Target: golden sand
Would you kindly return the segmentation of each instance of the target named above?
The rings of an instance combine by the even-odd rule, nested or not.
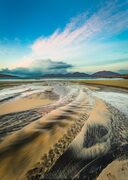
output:
[[[51,99],[44,97],[46,96],[42,93],[41,92],[41,98],[39,93],[38,93],[31,95],[27,97],[13,100],[3,103],[0,104],[0,115],[16,112],[23,111],[35,108],[41,106],[50,104],[55,102],[56,100]]]
[[[115,160],[106,167],[101,173],[97,179],[98,180],[109,180],[107,179],[114,180],[127,180],[128,178],[128,161],[127,159],[125,160]]]
[[[128,89],[128,80],[76,80],[72,82],[76,82],[81,84],[96,85],[103,85],[115,87]]]

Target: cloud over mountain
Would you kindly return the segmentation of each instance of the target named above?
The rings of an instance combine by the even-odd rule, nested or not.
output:
[[[24,75],[29,76],[29,75],[32,76],[40,76],[44,74],[57,74],[61,73],[62,74],[66,73],[68,69],[72,68],[72,65],[65,63],[61,61],[53,61],[49,59],[45,60],[41,60],[33,61],[29,67],[20,67],[12,69],[7,69],[9,68],[3,69],[1,70],[0,73],[6,74],[17,75],[26,76]]]

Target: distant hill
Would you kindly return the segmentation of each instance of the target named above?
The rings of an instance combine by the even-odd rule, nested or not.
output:
[[[0,78],[18,78],[18,76],[5,74],[0,74]]]
[[[75,72],[74,73],[60,74],[47,74],[39,77],[46,78],[64,78],[68,77],[73,78],[83,78],[81,77],[85,78],[90,77],[90,75],[85,73]]]
[[[74,78],[107,78],[111,77],[109,78],[114,77],[118,77],[122,76],[118,73],[117,73],[110,71],[101,71],[97,72],[91,75],[84,73],[77,72],[64,74],[47,74],[39,77],[42,78],[40,77],[45,78],[67,78],[65,77]]]
[[[36,79],[51,78],[123,78],[128,79],[128,75],[126,74],[120,74],[115,72],[109,71],[100,71],[95,73],[94,73],[91,75],[90,75],[86,73],[77,72],[62,74],[47,74],[35,76],[34,75],[32,76],[33,75],[26,76],[28,75],[24,76],[26,75],[22,76],[18,76],[11,74],[4,74],[0,73],[0,78],[3,78],[1,79],[5,78],[12,79],[10,78],[14,79],[12,78],[23,79],[31,79],[35,78]]]
[[[97,72],[91,75],[91,76],[96,78],[97,77],[116,77],[121,75],[118,73],[117,73],[110,71],[100,71],[98,72]]]

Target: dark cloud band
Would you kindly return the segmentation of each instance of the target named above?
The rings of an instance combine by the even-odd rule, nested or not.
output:
[[[67,69],[73,68],[72,67],[72,65],[66,63],[61,61],[53,61],[49,59],[47,60],[35,60],[30,67],[26,68],[21,67],[17,68],[11,70],[7,68],[8,69],[2,69],[0,72],[0,73],[13,75],[28,76],[40,76],[46,74],[57,74],[61,73],[62,74],[67,73]]]

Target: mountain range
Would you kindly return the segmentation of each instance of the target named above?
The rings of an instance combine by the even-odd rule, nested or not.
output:
[[[122,78],[120,77],[124,78],[128,78],[128,75],[123,75],[115,72],[109,71],[98,71],[98,72],[91,74],[92,75],[85,73],[77,72],[62,74],[46,74],[38,76],[27,76],[21,77],[23,76],[18,76],[10,74],[0,74],[0,78],[23,78],[27,79],[28,77],[28,79],[33,78],[38,78],[36,79],[40,78],[38,79],[43,78],[119,78],[117,77]]]

